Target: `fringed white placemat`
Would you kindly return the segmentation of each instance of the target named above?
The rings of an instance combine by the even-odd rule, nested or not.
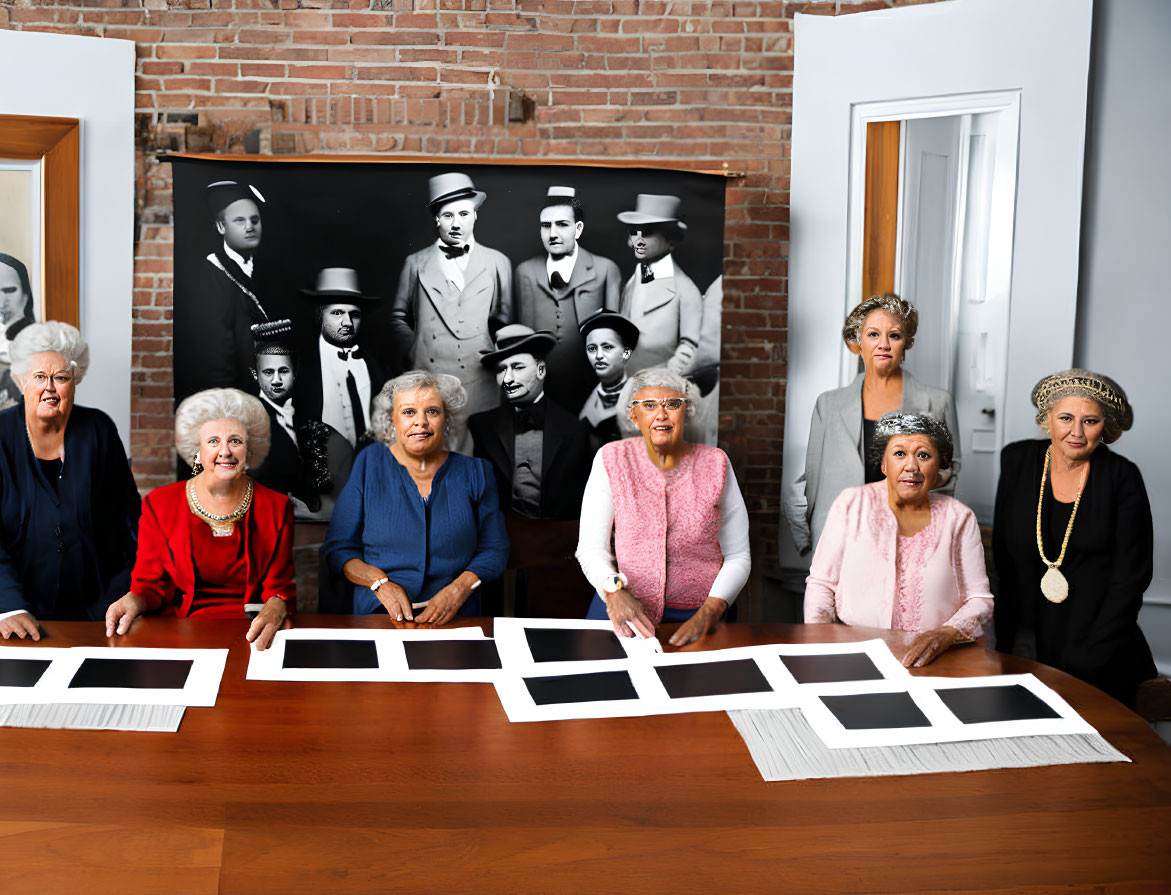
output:
[[[110,704],[56,704],[18,704],[0,705],[0,725],[9,727],[160,732],[177,732],[187,707],[180,705]]]
[[[800,710],[795,709],[735,710],[727,713],[746,744],[763,778],[768,781],[826,778],[922,774],[1081,763],[1130,761],[1098,734],[1017,737],[934,744],[832,749],[825,747]]]

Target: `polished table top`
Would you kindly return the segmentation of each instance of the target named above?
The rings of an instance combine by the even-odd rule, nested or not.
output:
[[[511,725],[487,684],[294,683],[247,681],[243,623],[145,618],[114,645],[145,647],[231,647],[217,706],[188,709],[178,734],[0,729],[0,848],[6,857],[0,892],[234,893],[465,892],[539,893],[662,892],[1082,892],[1101,885],[1118,892],[1171,892],[1171,751],[1142,720],[1106,695],[1053,669],[969,645],[947,653],[922,673],[963,676],[1031,671],[1059,692],[1133,763],[1088,764],[936,775],[765,783],[724,712]],[[851,641],[881,636],[896,648],[910,639],[901,633],[833,625],[723,624],[694,650],[774,642]],[[44,622],[47,646],[107,645],[101,624]],[[389,619],[307,616],[306,627],[388,627]]]

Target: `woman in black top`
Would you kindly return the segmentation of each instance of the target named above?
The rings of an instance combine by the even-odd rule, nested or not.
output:
[[[1123,390],[1110,378],[1074,368],[1044,377],[1031,392],[1038,423],[1048,431],[1051,439],[1021,441],[1003,448],[992,541],[999,580],[994,619],[998,648],[1052,665],[1096,686],[1133,707],[1137,683],[1154,676],[1157,668],[1136,619],[1153,570],[1153,522],[1141,473],[1133,463],[1105,447],[1133,424],[1133,413]]]

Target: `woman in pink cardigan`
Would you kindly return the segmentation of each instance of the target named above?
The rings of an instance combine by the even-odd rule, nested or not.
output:
[[[631,377],[618,400],[642,436],[610,442],[597,452],[583,498],[576,557],[596,593],[586,618],[610,620],[619,636],[651,637],[660,621],[682,623],[669,642],[678,646],[700,638],[718,621],[746,582],[750,567],[747,511],[727,456],[720,449],[684,441],[685,418],[694,413],[693,384],[662,367],[643,370]]]
[[[952,460],[952,439],[947,427],[931,415],[893,411],[879,419],[871,450],[880,461],[884,480],[843,490],[833,503],[807,579],[804,608],[805,623],[838,623],[910,631],[918,634],[902,659],[904,666],[924,666],[953,645],[980,637],[993,612],[979,527],[972,511],[957,499],[930,492]]]

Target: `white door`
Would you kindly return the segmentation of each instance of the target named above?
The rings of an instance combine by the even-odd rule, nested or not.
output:
[[[839,335],[845,313],[861,299],[861,215],[851,213],[864,182],[866,121],[964,115],[973,129],[984,112],[1014,119],[1016,164],[1013,195],[997,194],[993,200],[1010,209],[1007,241],[1004,227],[990,228],[984,238],[1006,251],[1009,262],[1003,273],[1008,311],[1008,334],[1002,358],[990,347],[973,362],[981,340],[965,346],[954,321],[950,369],[954,372],[987,360],[997,366],[995,374],[983,369],[983,381],[1001,378],[1004,407],[995,413],[992,439],[981,442],[992,463],[1001,444],[1037,434],[1028,397],[1032,386],[1042,375],[1072,365],[1092,0],[954,0],[950,2],[834,17],[795,16],[795,66],[791,185],[788,374],[783,479],[786,490],[803,472],[809,422],[817,394],[844,384],[854,368]],[[789,537],[781,534],[781,568],[799,567]],[[952,269],[950,277],[971,290],[980,273]]]

